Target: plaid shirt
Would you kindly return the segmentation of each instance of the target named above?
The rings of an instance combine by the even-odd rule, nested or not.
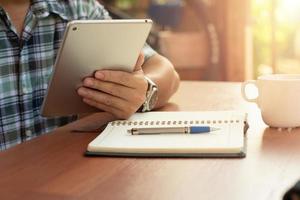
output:
[[[110,17],[107,11],[95,0],[31,0],[31,5],[26,16],[22,36],[18,36],[15,28],[6,12],[0,6],[0,150],[6,149],[17,144],[30,139],[73,121],[78,117],[75,116],[64,117],[56,118],[44,118],[40,116],[40,108],[44,98],[55,60],[67,24],[69,20],[90,19],[109,19]],[[151,48],[145,47],[144,52],[148,58],[155,53]]]

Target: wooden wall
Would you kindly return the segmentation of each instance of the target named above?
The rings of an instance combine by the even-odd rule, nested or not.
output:
[[[220,56],[220,67],[214,73],[213,79],[216,80],[237,81],[241,81],[252,78],[253,74],[252,61],[252,39],[250,19],[250,0],[206,0],[208,9],[207,11],[210,19],[216,27],[219,36]],[[189,29],[186,27],[195,27],[195,21],[186,18],[183,22],[182,29]],[[188,0],[187,3],[193,1],[196,3],[201,1],[198,0]],[[187,5],[185,9],[190,9]],[[193,16],[189,13],[189,17]]]
[[[218,2],[224,5],[225,10],[224,15],[224,33],[223,38],[224,44],[224,64],[225,68],[226,80],[235,81],[242,81],[246,79],[252,78],[253,74],[252,59],[252,38],[250,22],[250,0],[224,0]]]

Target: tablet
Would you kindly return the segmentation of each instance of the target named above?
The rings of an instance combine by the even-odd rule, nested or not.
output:
[[[100,111],[95,108],[88,105],[83,102],[81,97],[77,94],[77,90],[82,84],[84,77],[93,76],[95,71],[104,69],[115,70],[119,70],[131,72],[134,68],[139,55],[145,43],[152,26],[152,21],[148,19],[143,20],[82,20],[69,22],[66,29],[62,44],[59,51],[43,104],[41,110],[41,115],[45,117],[67,116],[70,115],[95,112]]]

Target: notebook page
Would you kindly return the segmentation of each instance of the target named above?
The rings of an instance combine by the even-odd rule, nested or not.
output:
[[[175,153],[228,153],[239,152],[244,146],[244,135],[243,130],[245,117],[244,113],[229,111],[217,111],[215,112],[161,112],[139,113],[136,114],[126,121],[119,121],[110,123],[104,131],[93,141],[88,145],[88,151],[116,152],[139,153],[166,153],[170,152]],[[132,128],[151,127],[173,127],[188,126],[190,125],[198,125],[203,126],[207,125],[213,127],[219,128],[220,130],[202,134],[176,134],[144,135],[131,135],[126,131]]]

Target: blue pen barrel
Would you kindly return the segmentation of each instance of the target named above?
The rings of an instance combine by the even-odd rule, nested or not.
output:
[[[206,126],[205,128],[205,126],[201,127],[197,126],[199,127],[190,127],[190,134],[205,133],[206,133],[210,132],[210,127]]]

